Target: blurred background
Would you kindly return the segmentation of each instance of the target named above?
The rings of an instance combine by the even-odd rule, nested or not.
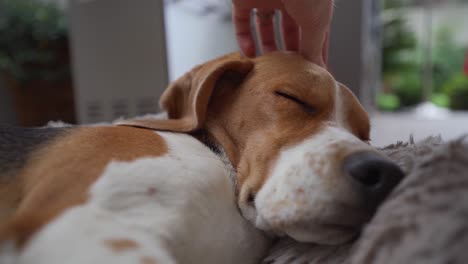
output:
[[[81,124],[110,121],[120,117],[130,117],[159,111],[158,98],[169,82],[180,76],[195,65],[237,49],[231,21],[231,1],[225,0],[0,0],[0,122],[25,126],[41,126],[52,120]],[[418,140],[426,136],[441,134],[444,139],[451,139],[468,131],[468,0],[337,0],[331,36],[329,69],[337,79],[351,88],[371,114],[373,145],[381,146],[407,139],[411,133]]]

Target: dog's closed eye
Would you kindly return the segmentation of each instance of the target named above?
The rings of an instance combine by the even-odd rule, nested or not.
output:
[[[284,92],[279,91],[275,91],[275,94],[279,96],[283,97],[292,101],[300,105],[307,113],[311,114],[316,113],[316,108],[301,100],[296,97]]]

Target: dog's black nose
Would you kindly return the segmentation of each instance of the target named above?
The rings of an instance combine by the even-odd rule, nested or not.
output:
[[[390,192],[400,181],[404,176],[404,174],[400,168],[394,163],[374,152],[368,151],[354,153],[346,157],[344,163],[344,170],[352,179],[354,183],[363,195],[366,203],[367,204],[372,207],[376,207]]]

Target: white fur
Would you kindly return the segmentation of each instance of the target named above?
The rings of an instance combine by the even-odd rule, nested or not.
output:
[[[346,128],[344,129],[349,129],[349,125],[346,119],[346,114],[344,106],[345,104],[343,100],[344,100],[341,89],[338,83],[336,81],[335,83],[335,99],[334,110],[333,119],[339,127]]]
[[[159,263],[257,263],[264,253],[268,244],[264,236],[240,215],[235,204],[235,195],[226,169],[221,161],[201,143],[187,135],[157,132],[163,137],[169,148],[169,153],[159,157],[139,159],[131,162],[112,162],[91,189],[89,199],[86,204],[69,209],[37,234],[20,254],[19,263],[52,264],[66,263],[70,264],[99,263],[142,263],[143,258],[150,258]],[[134,241],[138,246],[116,252],[105,242],[113,239]]]
[[[257,196],[255,203],[257,210],[256,226],[262,229],[283,232],[299,241],[315,242],[331,244],[340,243],[348,239],[350,235],[353,235],[355,230],[348,230],[344,227],[362,220],[353,206],[358,203],[356,194],[342,169],[342,161],[338,156],[342,154],[346,155],[357,151],[370,150],[370,146],[362,142],[347,131],[339,127],[327,126],[318,133],[312,136],[295,146],[282,151],[278,160],[272,170],[272,174]]]

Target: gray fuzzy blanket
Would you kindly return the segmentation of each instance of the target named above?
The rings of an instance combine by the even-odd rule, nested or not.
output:
[[[468,136],[444,144],[440,137],[430,137],[418,143],[413,142],[412,137],[408,143],[398,143],[387,147],[381,150],[401,166],[406,173],[406,177],[381,206],[372,220],[364,229],[360,237],[355,241],[347,245],[335,247],[301,243],[286,239],[278,241],[273,247],[263,263],[327,263],[366,264],[375,263],[382,264],[393,263],[410,264],[468,263]]]

